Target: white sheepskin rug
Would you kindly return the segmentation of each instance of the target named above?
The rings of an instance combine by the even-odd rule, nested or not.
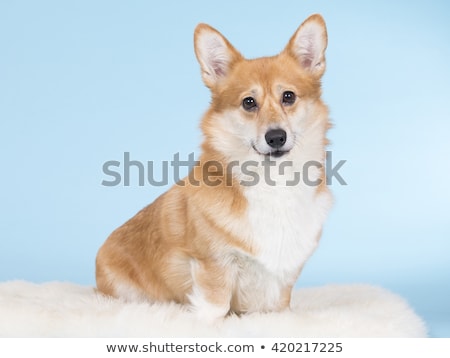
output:
[[[132,303],[105,297],[97,293],[94,288],[67,283],[56,282],[40,284],[19,281],[0,283],[0,336],[5,337],[194,337],[372,337],[426,337],[427,333],[423,322],[402,298],[381,288],[365,285],[335,285],[313,288],[300,289],[294,292],[292,298],[291,310],[278,313],[261,313],[229,317],[213,325],[208,325],[195,319],[193,315],[186,308],[176,304],[164,304]]]

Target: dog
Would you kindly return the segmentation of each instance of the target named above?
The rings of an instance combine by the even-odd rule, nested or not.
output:
[[[203,137],[202,150],[198,163],[185,179],[176,184],[112,233],[99,250],[96,260],[96,280],[98,290],[105,294],[130,300],[147,300],[151,302],[173,302],[188,305],[200,320],[214,322],[230,314],[278,311],[289,309],[291,293],[304,265],[317,246],[327,214],[332,205],[332,196],[326,184],[324,164],[327,144],[327,131],[330,127],[328,109],[321,99],[321,78],[325,70],[325,52],[328,40],[325,22],[318,13],[306,19],[295,32],[282,52],[275,56],[246,60],[220,32],[206,24],[196,26],[194,37],[195,54],[200,65],[203,82],[211,91],[211,103],[201,122]],[[309,181],[298,180],[299,174],[306,174]]]

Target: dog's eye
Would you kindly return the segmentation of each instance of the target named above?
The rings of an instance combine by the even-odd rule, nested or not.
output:
[[[256,100],[252,97],[247,97],[243,99],[242,104],[243,108],[247,111],[252,111],[257,109],[257,104]]]
[[[296,98],[296,95],[291,91],[285,91],[282,96],[282,103],[285,105],[291,105],[295,102]]]

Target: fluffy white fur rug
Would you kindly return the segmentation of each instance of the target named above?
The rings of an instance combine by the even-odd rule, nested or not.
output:
[[[402,298],[383,289],[366,285],[335,285],[316,288],[301,289],[294,292],[291,310],[279,313],[257,314],[245,315],[241,317],[232,316],[213,326],[209,326],[197,320],[185,308],[175,304],[163,304],[131,303],[105,297],[95,292],[94,288],[59,282],[36,284],[20,281],[0,283],[0,336],[5,337],[425,337],[427,333],[423,321],[416,315]]]

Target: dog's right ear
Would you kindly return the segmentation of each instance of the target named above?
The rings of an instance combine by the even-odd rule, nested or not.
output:
[[[231,45],[227,39],[216,30],[207,24],[198,24],[195,30],[194,37],[194,44],[196,56],[200,64],[203,80],[206,86],[211,89],[227,75],[233,63],[242,59],[242,55]]]

